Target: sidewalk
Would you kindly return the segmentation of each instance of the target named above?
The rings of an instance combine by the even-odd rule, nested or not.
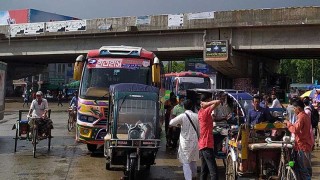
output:
[[[28,106],[26,104],[23,108],[23,102],[6,102],[5,105],[5,112],[18,112],[20,110],[28,110],[30,107],[30,102]],[[51,108],[52,112],[67,112],[69,105],[68,103],[64,102],[62,108],[61,106],[57,106],[58,103],[56,102],[48,102],[49,108],[50,110]]]

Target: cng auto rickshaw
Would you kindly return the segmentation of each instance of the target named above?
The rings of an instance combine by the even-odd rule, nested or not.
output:
[[[124,167],[125,177],[129,179],[138,179],[142,166],[146,166],[143,168],[149,170],[150,166],[154,164],[157,152],[160,146],[159,121],[159,89],[152,86],[132,83],[123,83],[110,86],[109,112],[107,128],[107,134],[104,139],[105,141],[105,149],[104,154],[106,158],[106,169],[110,170],[118,166]]]
[[[225,166],[227,165],[225,161],[227,157],[229,150],[228,142],[237,135],[239,125],[246,121],[246,115],[248,111],[252,106],[251,102],[253,97],[248,93],[244,91],[240,90],[224,89],[188,89],[187,92],[187,98],[195,102],[195,107],[194,112],[198,111],[200,107],[200,97],[202,93],[207,93],[211,95],[213,99],[218,99],[221,93],[223,93],[227,95],[226,101],[229,109],[230,108],[229,112],[233,115],[229,118],[218,122],[214,122],[213,132],[214,136],[214,145],[215,155],[217,159],[222,159]]]

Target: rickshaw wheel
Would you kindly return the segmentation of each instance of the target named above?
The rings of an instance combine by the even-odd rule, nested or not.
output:
[[[87,149],[91,152],[93,152],[97,149],[97,145],[95,144],[87,144]]]
[[[51,138],[52,140],[51,133],[51,129],[49,129],[48,132],[48,151],[50,151],[51,145]]]
[[[129,180],[134,180],[136,177],[136,159],[135,158],[131,158],[130,161],[130,165],[128,174],[129,178]]]
[[[33,138],[32,136],[33,140],[32,143],[33,141],[33,156],[35,159],[36,155],[36,148],[37,140],[38,132],[37,128],[33,128]]]
[[[227,157],[226,170],[226,180],[236,180],[236,173],[235,164],[232,159],[230,152]]]
[[[16,127],[16,131],[15,142],[14,152],[16,152],[17,148],[18,134],[18,130],[19,132],[18,127]]]
[[[286,169],[286,174],[285,172],[286,178],[286,180],[297,180],[296,174],[295,173],[291,167],[286,167],[289,169]]]
[[[73,116],[69,114],[68,123],[68,130],[69,132],[73,129],[74,125],[74,123]]]

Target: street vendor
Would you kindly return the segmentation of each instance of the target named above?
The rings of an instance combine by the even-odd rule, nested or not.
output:
[[[298,178],[296,179],[310,180],[312,176],[311,157],[312,146],[313,146],[312,140],[310,132],[311,124],[311,120],[309,116],[305,113],[304,109],[304,105],[302,101],[303,100],[297,99],[292,103],[294,107],[294,111],[297,116],[297,121],[293,124],[287,120],[283,121],[285,122],[287,126],[289,131],[295,135],[295,147],[294,145],[295,151],[295,171],[297,172]]]

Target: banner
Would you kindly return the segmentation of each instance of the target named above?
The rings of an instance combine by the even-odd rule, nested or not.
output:
[[[183,25],[183,14],[178,14],[180,15],[168,15],[168,27],[182,27]]]
[[[66,26],[66,21],[57,21],[53,22],[46,22],[46,32],[65,32]]]
[[[27,23],[29,24],[25,24],[25,29],[24,34],[27,35],[34,35],[42,33],[44,33],[44,31],[45,23]]]
[[[81,31],[86,31],[86,20],[74,20],[70,21],[66,21],[66,26],[65,30],[66,32]]]
[[[204,56],[206,61],[223,61],[228,59],[228,41],[226,40],[212,40],[214,41],[206,42],[204,53]]]
[[[136,20],[136,25],[150,25],[151,21],[151,17],[149,16],[138,16]]]
[[[39,34],[44,33],[44,31],[45,23],[28,23],[24,24],[11,24],[10,27],[10,33],[11,37],[15,37],[17,35],[35,35]]]
[[[201,19],[213,19],[214,17],[214,13],[213,11],[211,12],[207,12],[193,13],[189,13],[187,17],[188,17],[188,20]]]

